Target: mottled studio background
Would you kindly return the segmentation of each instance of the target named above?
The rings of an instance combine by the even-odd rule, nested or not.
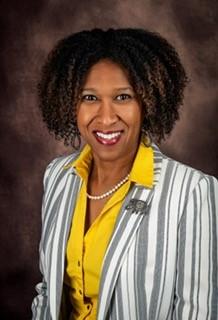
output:
[[[48,52],[57,40],[66,35],[79,30],[96,27],[144,27],[158,31],[175,45],[184,63],[191,81],[186,91],[185,102],[181,112],[181,118],[170,137],[161,147],[168,155],[211,174],[218,176],[218,94],[217,90],[218,80],[217,37],[218,17],[218,1],[178,0],[103,1],[92,0],[68,1],[44,0],[30,1],[26,0],[14,1],[2,1],[0,10],[1,20],[0,24],[1,43],[0,76],[1,80],[0,91],[0,127],[1,177],[0,196],[1,218],[0,243],[0,319],[30,319],[30,306],[34,293],[34,284],[41,279],[38,270],[38,243],[40,235],[40,211],[42,191],[42,177],[46,164],[53,158],[61,153],[70,151],[48,134],[41,120],[37,105],[36,92],[35,88],[40,68]]]

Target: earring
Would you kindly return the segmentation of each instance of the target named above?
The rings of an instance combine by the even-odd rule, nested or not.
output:
[[[142,131],[142,141],[146,147],[150,147],[152,143],[152,139],[150,133],[143,128],[142,127],[141,133]]]
[[[145,145],[146,147],[150,147],[152,143],[152,141],[151,137],[149,133],[147,133],[145,137]]]
[[[80,133],[76,124],[72,124],[71,134],[70,139],[70,143],[72,147],[76,150],[79,150],[81,145],[81,138]]]

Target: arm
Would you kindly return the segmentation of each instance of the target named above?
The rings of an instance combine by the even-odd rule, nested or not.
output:
[[[41,237],[39,252],[40,250],[40,270],[42,274],[43,277],[42,282],[36,285],[37,296],[33,299],[32,306],[31,305],[32,313],[32,320],[40,320],[44,319],[48,320],[51,319],[50,312],[48,304],[47,285],[47,283],[45,279],[44,258],[44,253],[42,248],[42,244],[43,240]],[[51,170],[51,168],[55,160],[53,160],[46,168],[43,180],[44,192],[42,204],[42,226],[45,216],[45,203],[47,187]]]
[[[47,283],[43,280],[42,282],[36,285],[36,290],[38,294],[33,300],[31,308],[32,310],[32,320],[39,320],[44,319],[48,320],[51,319],[47,301],[48,297],[47,296]]]
[[[218,292],[217,288],[218,274],[218,187],[218,183],[216,179],[210,176],[204,176],[194,189],[188,200],[179,224],[177,262],[177,270],[175,294],[173,317],[174,320],[195,320],[204,320],[208,319],[213,320],[218,319]]]

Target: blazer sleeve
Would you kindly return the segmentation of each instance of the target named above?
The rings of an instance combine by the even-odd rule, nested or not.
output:
[[[173,317],[174,320],[192,320],[196,319],[200,320],[204,320],[208,319],[213,320],[218,319],[218,248],[218,182],[214,177],[205,175],[200,179],[187,201],[184,211],[180,220],[178,232],[177,263]]]
[[[36,285],[35,289],[36,289],[37,294],[33,300],[32,303],[31,307],[32,313],[32,320],[40,320],[44,319],[49,320],[51,319],[49,306],[48,302],[47,285],[45,274],[44,261],[44,253],[42,247],[42,237],[41,237],[39,249],[39,264],[40,270],[42,274],[42,281]],[[51,172],[52,167],[56,159],[54,159],[47,167],[44,174],[43,183],[44,191],[42,203],[42,227],[43,225],[44,218],[45,216],[45,212],[44,207],[45,209],[46,196],[46,192],[48,188],[49,179]]]

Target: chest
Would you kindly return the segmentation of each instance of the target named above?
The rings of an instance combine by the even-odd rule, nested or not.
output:
[[[93,223],[101,213],[106,204],[109,199],[109,197],[104,199],[98,200],[93,200],[87,199],[86,213],[85,230],[86,231],[88,230]]]

